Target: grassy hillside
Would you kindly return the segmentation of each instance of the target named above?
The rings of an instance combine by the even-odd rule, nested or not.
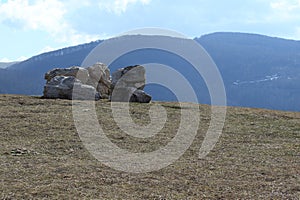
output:
[[[63,199],[199,199],[297,199],[300,195],[300,113],[271,111],[258,109],[238,108],[229,108],[223,133],[214,150],[204,159],[198,159],[198,152],[206,130],[210,121],[210,106],[200,105],[201,124],[193,144],[183,156],[173,164],[159,171],[142,174],[132,174],[116,171],[102,164],[90,155],[82,143],[76,131],[72,117],[72,102],[65,100],[47,100],[36,97],[1,95],[0,100],[0,199],[38,198]],[[148,152],[166,144],[175,134],[180,115],[180,110],[177,103],[161,103],[167,109],[168,119],[161,133],[150,139],[136,139],[122,133],[113,121],[110,109],[110,102],[100,101],[96,103],[99,121],[110,139],[119,146],[135,152]],[[150,105],[146,104],[131,104],[131,113],[134,120],[138,123],[145,123],[149,122],[148,110]]]

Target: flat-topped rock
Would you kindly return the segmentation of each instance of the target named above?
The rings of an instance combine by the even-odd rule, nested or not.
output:
[[[81,67],[73,66],[74,67],[64,68],[56,68],[47,72],[45,75],[45,80],[46,78],[47,82],[51,81],[51,79],[57,76],[75,77],[81,81],[82,83],[86,83],[89,79],[89,73],[87,69]]]

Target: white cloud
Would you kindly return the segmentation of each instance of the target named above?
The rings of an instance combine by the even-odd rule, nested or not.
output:
[[[294,37],[293,38],[297,40],[300,40],[300,27],[297,27],[295,33]]]
[[[270,5],[274,13],[273,19],[274,18],[280,21],[284,21],[299,20],[300,18],[300,0],[288,0],[290,1],[284,0],[275,0],[270,3]]]
[[[105,10],[109,12],[112,12],[118,15],[125,13],[129,5],[138,4],[136,3],[141,3],[142,5],[146,5],[150,3],[151,0],[117,0],[111,1],[101,0],[98,5],[101,10]]]
[[[5,3],[0,4],[0,11],[1,21],[8,20],[15,21],[19,21],[23,26],[23,28],[36,30],[38,29],[42,29],[52,33],[59,32],[59,27],[66,26],[65,22],[63,21],[63,17],[66,11],[63,4],[56,0],[44,0],[46,1],[38,0],[34,1],[34,3],[31,3],[27,0],[9,0]]]
[[[22,56],[18,58],[14,61],[23,61],[29,58],[25,56]]]
[[[31,30],[45,31],[53,37],[60,42],[66,42],[71,45],[80,43],[87,42],[98,39],[98,35],[91,35],[79,32],[73,29],[71,25],[65,20],[65,15],[67,12],[68,4],[58,0],[35,0],[31,1],[27,0],[9,0],[4,3],[0,3],[0,22],[10,22],[14,24],[20,24],[22,29]],[[69,3],[78,2],[75,0],[71,0]],[[86,3],[81,5],[86,5]]]
[[[37,53],[40,54],[47,52],[53,51],[58,49],[60,48],[55,48],[48,46],[45,47],[40,51]]]
[[[17,60],[12,60],[8,58],[0,58],[0,62],[5,63],[14,62],[19,61],[23,61],[27,59],[28,59],[28,57],[22,56],[16,59]]]
[[[0,58],[0,62],[5,63],[11,62],[13,61],[7,58]]]
[[[300,7],[300,0],[288,0],[290,1],[284,0],[277,0],[272,2],[271,3],[271,7],[274,9],[283,10],[288,11],[286,12],[292,11],[296,9],[299,9]]]
[[[75,10],[83,7],[87,7],[92,5],[93,4],[92,0],[83,0],[85,1],[81,0],[64,0],[65,5],[69,8],[75,9]]]

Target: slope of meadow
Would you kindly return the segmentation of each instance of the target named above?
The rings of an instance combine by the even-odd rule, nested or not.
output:
[[[205,105],[199,105],[201,120],[199,130],[194,142],[182,157],[166,168],[154,172],[139,174],[133,174],[117,171],[104,165],[91,156],[82,143],[76,130],[72,117],[72,102],[65,100],[47,100],[36,97],[0,95],[0,199],[30,199],[34,198],[69,199],[206,199],[299,199],[300,192],[300,113],[271,111],[267,110],[229,107],[223,132],[216,146],[205,159],[198,159],[198,153],[210,120],[210,107]],[[178,126],[180,108],[177,103],[161,103],[167,111],[168,119],[161,133],[150,139],[137,139],[124,134],[113,121],[109,101],[100,101],[96,103],[98,118],[100,123],[110,139],[119,146],[134,152],[149,152],[167,144],[174,135]],[[136,123],[146,123],[150,122],[148,112],[150,104],[131,104],[131,115]]]

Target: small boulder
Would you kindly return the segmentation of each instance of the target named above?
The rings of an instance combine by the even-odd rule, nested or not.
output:
[[[138,90],[135,90],[130,99],[130,102],[147,103],[149,103],[151,101],[152,97],[148,94],[142,90],[136,89]]]
[[[144,90],[137,89],[133,87],[121,87],[123,88],[115,87],[111,96],[111,101],[116,102],[133,102],[144,103],[148,103],[151,101],[152,97],[148,94],[143,91]]]

